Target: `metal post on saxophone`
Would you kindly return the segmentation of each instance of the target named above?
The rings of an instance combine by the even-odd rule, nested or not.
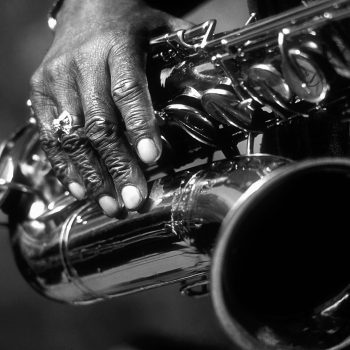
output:
[[[277,16],[267,18],[230,32],[214,34],[215,20],[210,20],[187,31],[180,31],[155,38],[151,42],[152,54],[151,67],[161,66],[161,73],[157,75],[155,93],[155,105],[160,115],[170,120],[203,143],[209,145],[221,139],[220,128],[223,124],[226,135],[230,131],[237,141],[238,135],[246,138],[247,133],[263,133],[266,129],[292,120],[300,116],[309,117],[320,114],[323,110],[336,115],[347,109],[350,50],[347,37],[349,9],[348,0],[330,1],[326,0],[288,11]]]
[[[244,350],[345,349],[350,343],[350,289],[348,249],[349,244],[347,202],[350,197],[350,159],[330,157],[291,159],[286,153],[260,152],[257,138],[272,129],[278,130],[299,120],[325,118],[345,123],[349,120],[350,41],[347,31],[350,19],[350,2],[345,0],[325,0],[302,6],[229,32],[215,34],[215,21],[208,21],[191,29],[164,35],[151,40],[150,65],[150,88],[164,143],[164,155],[156,166],[144,168],[149,188],[149,198],[138,212],[125,212],[118,218],[107,218],[93,201],[76,201],[57,181],[39,144],[36,126],[33,120],[2,144],[0,162],[0,203],[3,211],[8,214],[11,242],[18,266],[25,278],[38,292],[51,299],[72,304],[83,305],[178,282],[183,295],[198,296],[209,293],[219,320],[233,344]]]

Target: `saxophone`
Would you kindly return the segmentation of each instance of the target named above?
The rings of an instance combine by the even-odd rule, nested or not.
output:
[[[319,149],[292,153],[283,144],[283,133],[296,127],[309,128],[321,121],[331,126],[344,126],[348,137],[350,78],[350,0],[324,0],[305,5],[225,33],[215,33],[215,21],[211,20],[190,29],[165,34],[151,40],[149,78],[152,97],[164,144],[164,153],[157,165],[144,168],[149,187],[149,198],[138,212],[123,213],[119,218],[106,218],[95,203],[89,200],[77,201],[57,181],[39,144],[37,128],[33,117],[0,146],[0,206],[9,217],[10,237],[17,264],[24,277],[38,292],[53,300],[82,305],[178,282],[182,294],[195,297],[210,293],[219,320],[234,344],[244,350],[309,349],[344,349],[350,344],[350,280],[348,276],[348,215],[346,203],[350,196],[350,160]],[[305,136],[301,133],[295,136],[300,141]]]

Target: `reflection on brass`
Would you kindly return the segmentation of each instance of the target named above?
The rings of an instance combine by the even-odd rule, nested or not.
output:
[[[350,195],[350,160],[343,158],[311,158],[306,153],[297,160],[289,159],[280,146],[284,140],[277,138],[271,154],[260,152],[255,141],[282,130],[286,131],[304,118],[330,118],[329,123],[348,120],[349,84],[347,70],[348,43],[346,34],[350,13],[350,2],[345,0],[322,0],[248,25],[238,30],[215,34],[213,21],[151,40],[150,58],[159,71],[155,71],[155,80],[149,79],[153,101],[164,144],[164,153],[157,164],[143,169],[148,180],[149,196],[140,212],[123,212],[119,218],[107,218],[92,200],[76,201],[55,178],[41,149],[36,124],[30,123],[3,142],[0,148],[0,204],[9,217],[11,241],[18,266],[26,279],[40,293],[52,299],[73,304],[86,304],[179,282],[183,294],[197,296],[210,292],[217,317],[235,346],[243,350],[344,349],[350,344],[350,294],[348,272],[348,202]],[[336,29],[325,33],[329,25]]]
[[[294,62],[289,65],[287,63],[284,71],[287,82],[294,93],[303,100],[313,103],[318,103],[324,100],[330,88],[325,76],[317,62],[313,61],[307,54],[303,54],[299,49],[290,49],[288,52],[289,60]]]
[[[250,100],[241,101],[231,92],[221,88],[213,88],[206,90],[203,94],[202,99],[202,103],[204,108],[208,114],[216,120],[220,122],[225,125],[230,125],[234,126],[243,130],[249,130],[251,126],[252,122],[252,110],[249,110]]]
[[[282,104],[287,103],[291,100],[292,94],[288,85],[283,78],[281,73],[271,64],[255,64],[249,68],[247,74],[248,78],[248,82],[257,95],[262,97],[272,102],[278,102],[279,99],[282,100]]]

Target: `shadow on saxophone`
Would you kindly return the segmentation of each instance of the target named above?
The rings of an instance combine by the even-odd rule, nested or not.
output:
[[[153,88],[155,104],[166,150],[160,166],[146,169],[149,180],[149,198],[139,212],[124,213],[124,217],[114,219],[104,216],[96,204],[88,201],[77,201],[67,193],[54,177],[39,145],[36,127],[32,120],[1,147],[1,206],[9,216],[12,243],[18,265],[27,281],[43,295],[55,300],[76,304],[84,304],[180,282],[182,293],[194,296],[210,291],[218,317],[234,344],[243,349],[343,349],[350,343],[349,303],[347,209],[346,202],[350,196],[350,160],[343,158],[317,158],[293,161],[283,155],[254,152],[258,136],[304,118],[331,118],[345,120],[348,116],[348,79],[350,75],[350,54],[347,37],[349,1],[323,1],[254,23],[234,32],[214,34],[214,22],[210,21],[186,31],[171,33],[152,40],[152,63],[162,68],[156,71],[162,82]],[[221,160],[212,161],[216,151],[222,151]],[[239,151],[238,144],[246,142],[246,151]],[[196,159],[201,159],[201,166],[191,166]]]

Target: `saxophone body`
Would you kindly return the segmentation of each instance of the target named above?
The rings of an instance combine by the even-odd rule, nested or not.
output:
[[[182,294],[196,297],[210,292],[218,318],[234,344],[242,349],[344,349],[350,344],[349,269],[346,201],[350,198],[350,161],[339,152],[317,145],[314,149],[308,142],[310,134],[318,134],[312,126],[322,124],[348,137],[350,78],[350,2],[346,0],[324,0],[300,7],[229,32],[215,34],[215,21],[211,20],[190,29],[160,36],[151,40],[150,51],[149,84],[164,145],[164,153],[157,165],[144,168],[149,187],[149,198],[138,212],[126,212],[117,218],[107,218],[93,201],[78,201],[69,195],[56,179],[40,146],[34,118],[2,144],[0,162],[0,205],[9,218],[11,241],[18,266],[26,280],[41,294],[57,301],[82,305],[178,282]],[[290,130],[302,148],[285,147],[283,137]],[[348,148],[346,142],[338,144],[337,151]]]

